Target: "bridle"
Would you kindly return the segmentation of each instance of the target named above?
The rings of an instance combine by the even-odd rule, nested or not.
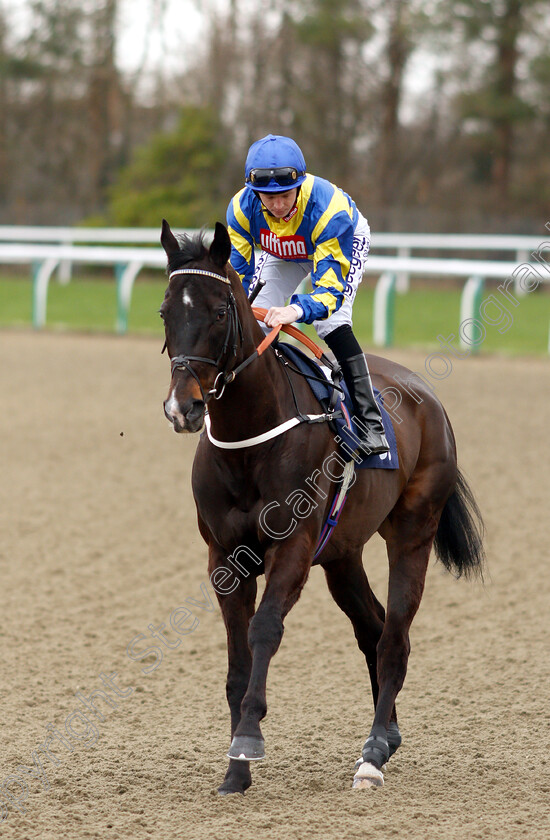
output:
[[[173,375],[176,370],[187,370],[193,377],[199,386],[203,400],[206,404],[213,397],[218,400],[222,395],[227,384],[233,380],[236,375],[235,371],[228,371],[227,366],[232,358],[236,355],[238,343],[242,341],[242,329],[238,315],[233,292],[230,288],[227,299],[227,328],[222,348],[216,360],[206,357],[191,355],[179,355],[171,358],[171,371]],[[199,362],[213,365],[219,370],[213,388],[205,394],[200,378],[192,367],[191,362]],[[210,276],[230,286],[230,280],[226,277],[207,270],[195,268],[183,268],[172,271],[169,275],[169,281],[176,275],[184,274]],[[225,366],[221,366],[223,358],[227,355]]]
[[[276,327],[261,343],[252,354],[233,370],[228,367],[232,359],[236,356],[238,345],[242,345],[243,333],[232,288],[228,291],[227,306],[228,315],[226,332],[222,348],[216,360],[206,357],[190,355],[179,355],[171,358],[171,368],[172,376],[176,370],[187,370],[193,377],[199,386],[205,405],[213,396],[216,400],[221,398],[227,385],[233,381],[238,374],[260,355],[273,342],[281,327]],[[197,362],[209,364],[215,366],[218,371],[213,388],[205,393],[199,377],[193,368],[190,362]],[[169,281],[177,274],[203,275],[214,278],[230,286],[231,282],[227,277],[207,270],[195,268],[183,268],[172,271],[169,275]],[[222,361],[227,354],[226,362],[222,367]]]

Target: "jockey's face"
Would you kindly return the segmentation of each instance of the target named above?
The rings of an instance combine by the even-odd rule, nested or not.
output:
[[[270,214],[279,219],[288,216],[295,204],[298,188],[294,188],[287,191],[274,193],[266,193],[258,192],[261,201]]]

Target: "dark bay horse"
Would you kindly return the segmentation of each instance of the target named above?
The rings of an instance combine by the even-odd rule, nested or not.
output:
[[[200,532],[208,546],[210,579],[215,589],[227,631],[228,654],[227,696],[231,717],[230,763],[219,793],[244,792],[251,784],[250,761],[265,757],[260,722],[266,714],[266,685],[269,663],[281,643],[285,616],[297,601],[309,574],[320,534],[334,495],[334,472],[323,467],[336,457],[337,444],[327,423],[301,423],[271,438],[265,433],[301,414],[319,414],[319,406],[305,380],[282,365],[272,347],[259,355],[255,352],[264,338],[238,277],[229,264],[230,240],[224,225],[217,223],[212,244],[207,249],[201,237],[177,239],[164,221],[160,238],[168,258],[169,283],[161,309],[172,373],[165,413],[177,432],[198,432],[203,426],[208,404],[208,433],[201,436],[194,461],[192,483]],[[372,688],[375,712],[372,727],[356,769],[354,787],[383,784],[382,766],[401,744],[394,701],[404,682],[410,648],[409,628],[420,603],[432,544],[443,565],[458,576],[480,574],[483,564],[482,523],[473,495],[458,469],[454,437],[447,415],[432,391],[417,378],[414,395],[404,388],[398,413],[403,421],[395,426],[399,459],[398,470],[363,469],[357,473],[337,528],[316,561],[322,565],[331,594],[352,623],[359,647],[365,657]],[[389,578],[386,611],[372,592],[362,562],[362,547],[376,531],[387,543]],[[380,390],[413,374],[386,359],[368,356],[374,382]],[[265,592],[256,610],[257,575],[266,575]],[[245,444],[231,449],[222,445],[245,440]]]

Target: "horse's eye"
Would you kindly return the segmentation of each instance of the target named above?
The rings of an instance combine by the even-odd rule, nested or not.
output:
[[[226,309],[222,307],[222,308],[219,309],[217,315],[217,321],[219,321],[223,320],[226,314]]]

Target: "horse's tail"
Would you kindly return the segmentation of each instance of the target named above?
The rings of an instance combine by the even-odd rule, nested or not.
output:
[[[471,489],[459,469],[454,491],[447,501],[443,509],[434,543],[437,558],[441,561],[447,570],[459,577],[464,574],[465,577],[483,577],[483,569],[485,561],[483,542],[484,526],[481,514]]]

